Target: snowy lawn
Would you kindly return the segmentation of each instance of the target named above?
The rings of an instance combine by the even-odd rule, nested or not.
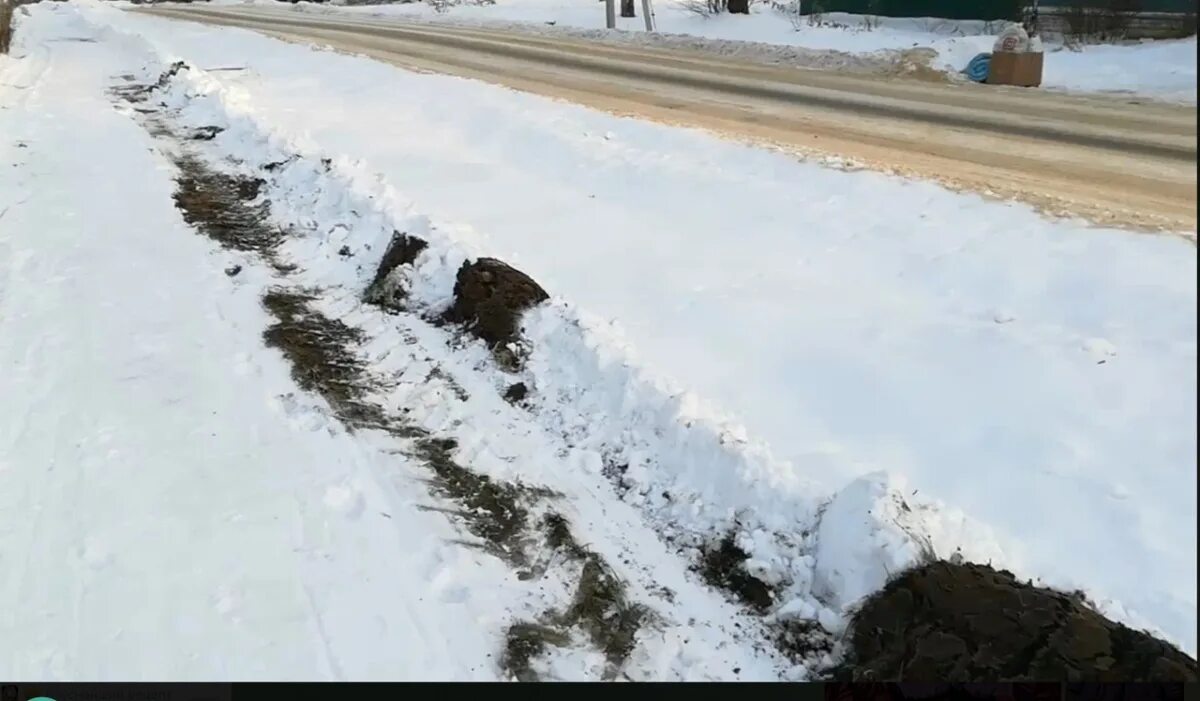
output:
[[[822,15],[822,24],[813,24],[806,18],[798,20],[764,2],[753,5],[749,16],[725,15],[703,17],[689,9],[687,0],[657,0],[655,10],[658,31],[708,39],[778,45],[861,54],[926,47],[938,52],[933,66],[951,73],[960,72],[977,53],[989,52],[1003,23],[940,20],[932,18],[873,18],[868,29],[862,16],[833,13]],[[1043,87],[1073,91],[1125,93],[1192,104],[1196,102],[1197,41],[1194,37],[1182,40],[1136,42],[1120,45],[1086,46],[1074,51],[1059,45],[1047,45]],[[343,7],[305,3],[294,6],[298,11],[333,12],[471,23],[517,23],[594,30],[604,28],[604,3],[593,0],[499,0],[493,5],[466,3],[449,6],[439,13],[431,4],[415,3]],[[640,41],[644,21],[640,18],[618,18],[618,27],[627,32],[629,41]],[[287,6],[273,0],[250,0],[254,3],[276,8]],[[769,45],[749,52],[770,57]],[[242,0],[216,0],[215,4],[248,4]]]
[[[734,416],[743,426],[731,439],[766,444],[789,470],[832,491],[875,469],[908,479],[911,492],[940,499],[996,530],[1010,566],[1060,587],[1084,588],[1122,619],[1151,621],[1190,651],[1196,650],[1196,249],[1188,242],[1044,220],[1028,209],[873,173],[846,173],[689,131],[626,120],[465,80],[409,73],[361,59],[293,46],[244,32],[111,13],[105,21],[143,35],[168,54],[206,66],[246,66],[246,70],[211,74],[232,105],[290,142],[352,163],[437,222],[454,222],[453,235],[471,250],[497,256],[530,274],[555,295],[620,326],[621,332],[596,327],[598,351],[629,363],[635,347],[639,365],[666,379],[665,393],[695,392],[681,403],[683,417]]]

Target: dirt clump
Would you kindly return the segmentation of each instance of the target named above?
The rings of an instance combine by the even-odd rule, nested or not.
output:
[[[1018,581],[1011,573],[982,565],[939,561],[906,572],[864,602],[851,621],[847,656],[832,676],[853,681],[947,681],[951,682],[1014,681],[1197,681],[1197,662],[1167,643],[1104,618],[1078,594],[1068,594]]]
[[[731,532],[715,545],[708,548],[703,554],[700,566],[700,574],[711,585],[729,592],[742,602],[759,612],[764,612],[770,607],[774,599],[770,587],[765,583],[749,574],[743,565],[749,556],[736,544],[734,536]]]
[[[515,404],[524,400],[528,395],[528,388],[526,384],[522,382],[518,382],[511,385],[507,388],[504,394],[504,399],[509,402]]]
[[[519,321],[522,313],[549,298],[545,290],[527,275],[498,260],[490,258],[480,258],[475,261],[466,263],[459,269],[454,290],[454,302],[445,315],[446,321],[463,325],[468,332],[483,340],[494,349],[515,342],[519,336]]]
[[[381,260],[374,277],[364,294],[364,301],[394,310],[403,310],[407,292],[403,283],[390,274],[401,266],[413,264],[418,256],[427,246],[426,240],[395,231]]]

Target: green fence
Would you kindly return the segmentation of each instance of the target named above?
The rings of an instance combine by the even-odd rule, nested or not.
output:
[[[1123,0],[1116,5],[1124,6],[1137,11],[1146,12],[1187,13],[1196,13],[1198,4],[1197,0]],[[1102,8],[1112,6],[1112,0],[1040,0],[1039,8],[1048,8],[1061,9],[1081,5]]]
[[[802,0],[802,12],[808,14],[815,10],[822,12],[844,12],[858,14],[868,14],[891,17],[931,17],[951,19],[1006,20],[1020,20],[1023,8],[1033,4],[1031,0]],[[1198,0],[1133,0],[1139,10],[1146,12],[1196,12]],[[1042,0],[1039,4],[1041,8],[1069,6],[1078,4],[1077,0]],[[1086,4],[1106,8],[1112,0],[1083,0]]]
[[[979,19],[984,20],[1019,19],[1022,7],[1027,3],[1022,0],[812,0],[803,0],[801,7],[804,14],[815,12],[843,12],[857,14],[868,14],[891,17],[933,17],[951,19]]]

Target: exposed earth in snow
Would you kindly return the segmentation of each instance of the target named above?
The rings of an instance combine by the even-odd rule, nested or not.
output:
[[[1053,587],[1082,590],[1105,615],[1195,651],[1196,269],[1193,243],[1046,221],[1030,211],[883,175],[839,171],[691,132],[627,120],[446,76],[420,75],[233,30],[176,24],[87,3],[36,6],[22,21],[13,56],[0,58],[0,198],[0,396],[19,398],[0,413],[0,669],[14,676],[54,678],[457,678],[802,679],[821,671],[840,655],[849,614],[894,574],[934,556],[997,564]],[[465,332],[430,320],[463,321],[464,288],[503,284],[504,267],[462,268],[485,255],[511,263],[550,293],[509,330]]]
[[[300,3],[291,7],[300,12],[340,12],[424,21],[518,25],[527,31],[546,32],[584,30],[588,38],[649,44],[664,43],[776,62],[795,62],[789,47],[840,52],[866,58],[883,53],[929,49],[935,53],[930,65],[951,75],[957,75],[977,53],[990,52],[1004,22],[955,21],[932,18],[869,18],[841,13],[825,13],[818,21],[790,16],[785,4],[754,3],[749,16],[728,15],[704,16],[690,9],[691,0],[660,0],[654,4],[659,39],[646,35],[642,18],[618,18],[618,32],[605,32],[603,4],[590,0],[499,0],[494,4],[445,4],[441,9],[424,2],[358,6]],[[1047,44],[1043,88],[1084,92],[1110,92],[1194,104],[1196,100],[1197,39],[1188,39],[1067,47],[1060,42]],[[215,0],[214,4],[257,4],[280,6],[276,0]]]

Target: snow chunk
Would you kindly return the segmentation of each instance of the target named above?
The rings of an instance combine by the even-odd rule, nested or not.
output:
[[[825,508],[817,531],[817,551],[813,587],[817,597],[833,607],[841,610],[881,588],[890,576],[933,557],[933,547],[926,537],[918,536],[912,511],[896,488],[896,480],[885,473],[876,472],[857,479],[836,494]]]

